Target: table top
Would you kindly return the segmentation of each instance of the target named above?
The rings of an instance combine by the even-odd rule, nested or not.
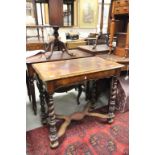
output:
[[[39,76],[41,80],[45,82],[55,80],[71,77],[82,75],[86,75],[92,73],[97,73],[97,72],[113,70],[116,69],[121,68],[125,65],[123,65],[113,62],[105,60],[99,57],[89,57],[85,58],[75,59],[59,61],[52,62],[40,63],[34,64],[32,65],[36,72]]]
[[[109,52],[110,48],[105,44],[101,45],[97,45],[95,49],[93,49],[93,46],[95,45],[88,45],[78,46],[78,49],[84,50],[84,51],[95,54],[100,53],[105,53]]]
[[[43,62],[53,61],[60,60],[74,59],[76,58],[89,57],[93,55],[88,53],[87,53],[80,50],[76,50],[78,49],[74,50],[69,50],[69,53],[73,53],[74,55],[75,56],[71,56],[66,53],[67,52],[62,53],[62,51],[54,51],[52,57],[48,60],[45,58],[49,56],[51,52],[48,52],[44,54],[40,54],[30,57],[26,59],[26,63],[29,64]]]
[[[112,61],[119,63],[129,63],[129,58],[122,57],[112,54],[108,55],[110,54],[99,54],[101,55],[97,55],[97,56],[107,60]]]

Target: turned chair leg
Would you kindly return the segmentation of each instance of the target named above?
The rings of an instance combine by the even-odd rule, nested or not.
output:
[[[90,107],[92,110],[95,109],[96,97],[96,81],[94,79],[92,82],[91,95],[90,99],[91,101],[91,107]]]
[[[30,87],[30,83],[29,79],[30,81],[28,74],[26,70],[26,81],[27,91],[30,103],[31,101],[31,95]]]
[[[30,91],[32,99],[31,101],[32,103],[32,107],[35,115],[37,115],[37,106],[35,94],[34,80],[34,78],[33,77],[29,77],[30,87]]]
[[[78,91],[77,102],[78,106],[80,103],[79,99],[81,95],[82,91],[82,85],[78,85]]]

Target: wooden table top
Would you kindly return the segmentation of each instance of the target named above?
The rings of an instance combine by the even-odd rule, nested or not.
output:
[[[40,63],[34,64],[32,65],[36,72],[38,74],[42,81],[46,82],[49,81],[61,79],[69,77],[72,77],[82,75],[86,75],[92,73],[96,73],[102,71],[114,70],[115,69],[122,68],[124,65],[119,64],[114,62],[108,61],[98,57],[89,57],[85,58],[75,59],[59,61],[52,62]]]
[[[129,63],[129,58],[122,57],[112,54],[108,55],[110,54],[99,54],[101,55],[97,55],[97,56],[107,60],[112,61],[119,63]]]
[[[78,49],[85,51],[89,53],[95,54],[102,53],[108,53],[110,48],[105,44],[103,45],[97,45],[95,49],[93,49],[93,46],[95,45],[88,45],[78,46]]]
[[[48,52],[44,54],[40,54],[30,57],[26,59],[26,63],[30,63],[28,64],[33,63],[46,62],[51,61],[62,60],[73,59],[78,58],[89,57],[93,55],[88,53],[87,53],[80,50],[76,50],[78,49],[74,50],[69,50],[69,53],[73,53],[74,55],[75,56],[71,56],[67,54],[65,53],[67,52],[62,53],[62,51],[54,51],[52,57],[48,60],[46,60],[46,56],[47,58],[50,54],[50,52]]]

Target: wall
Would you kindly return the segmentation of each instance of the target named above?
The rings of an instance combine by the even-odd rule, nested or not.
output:
[[[60,28],[59,33],[60,37],[64,39],[63,40],[65,39],[65,33],[72,31],[78,32],[80,37],[86,37],[90,34],[88,33],[95,33],[99,32],[100,23],[100,19],[101,5],[101,0],[98,0],[99,6],[99,10],[98,8],[99,12],[98,23],[96,27],[97,28],[78,28],[78,20],[76,20],[78,17],[78,10],[77,5],[78,7],[78,1],[73,2],[75,3],[74,8],[76,10],[74,16],[76,22],[74,24],[75,26],[74,27],[70,27]],[[53,30],[51,29],[46,29],[44,34],[46,39],[49,36],[47,35],[51,35],[53,34]],[[103,33],[106,33],[107,31],[107,21],[106,23],[104,19],[103,31],[102,29]],[[25,23],[29,23],[34,24],[34,18],[27,17],[27,22]],[[34,30],[32,31],[28,30],[27,33],[29,35],[35,35],[36,33],[36,31]],[[112,0],[105,0],[105,3],[109,2]],[[47,20],[47,16],[44,17],[46,17],[46,22]],[[47,14],[47,10],[45,14],[45,15]],[[106,8],[106,12],[107,14],[107,10]],[[46,7],[47,9],[47,6]],[[106,18],[107,20],[107,17]]]

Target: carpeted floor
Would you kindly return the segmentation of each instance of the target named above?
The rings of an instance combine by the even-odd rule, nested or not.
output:
[[[116,114],[115,120],[113,124],[110,125],[106,123],[106,119],[105,121],[98,118],[92,117],[85,117],[83,120],[79,121],[72,122],[64,136],[59,140],[60,144],[58,148],[54,149],[50,149],[48,135],[48,130],[47,126],[42,127],[29,131],[26,133],[27,145],[27,155],[128,155],[129,153],[129,148],[128,129],[129,131],[128,124],[128,112],[124,113],[120,113]],[[58,128],[59,126],[60,122],[59,124],[58,122]]]

